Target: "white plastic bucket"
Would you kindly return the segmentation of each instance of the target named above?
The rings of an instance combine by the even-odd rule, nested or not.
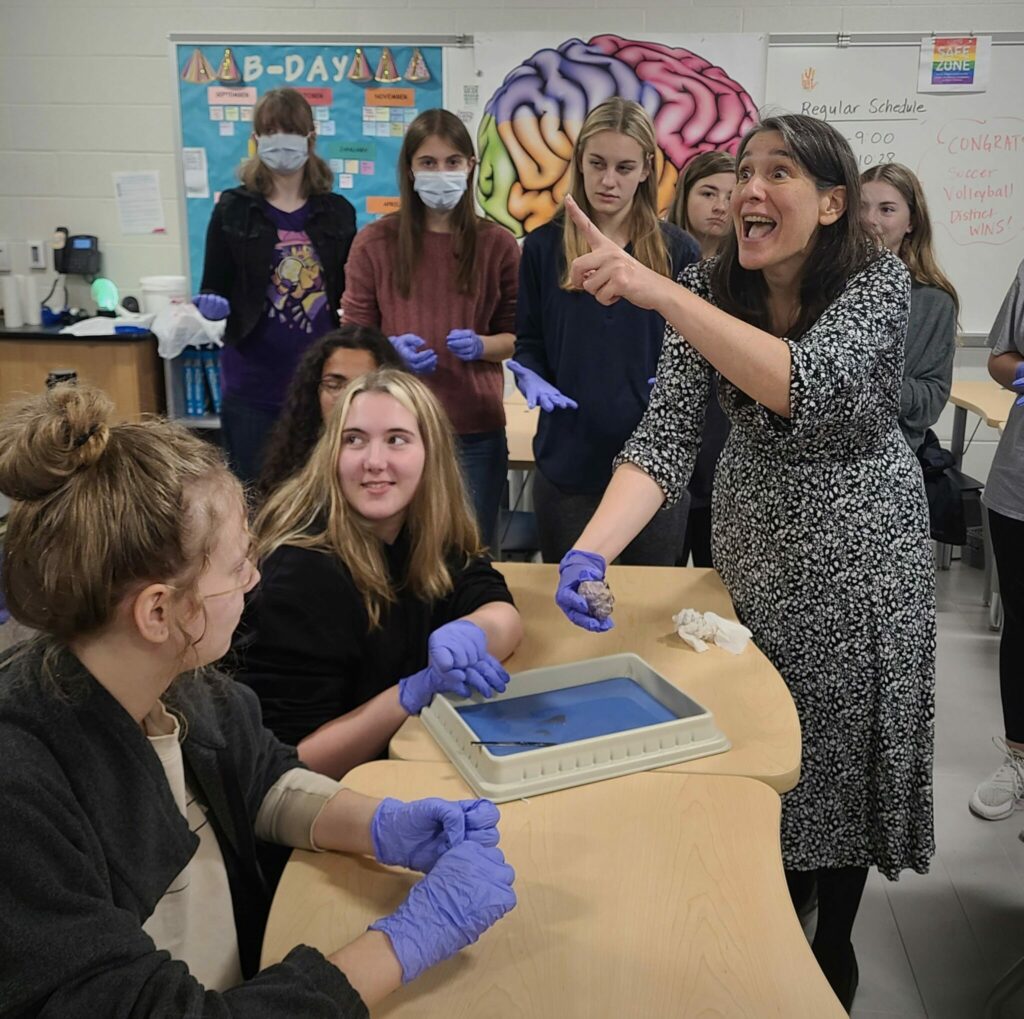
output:
[[[140,278],[141,294],[141,312],[148,314],[155,314],[168,305],[174,303],[186,303],[189,299],[186,289],[186,280],[184,276],[161,275],[162,276],[149,276]]]

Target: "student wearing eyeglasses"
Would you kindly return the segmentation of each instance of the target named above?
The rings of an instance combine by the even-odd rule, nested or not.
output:
[[[270,436],[257,485],[260,500],[303,467],[321,434],[328,415],[349,382],[378,368],[391,367],[401,370],[405,367],[404,361],[382,332],[371,326],[347,324],[323,336],[308,350],[299,364],[288,390],[282,412]]]

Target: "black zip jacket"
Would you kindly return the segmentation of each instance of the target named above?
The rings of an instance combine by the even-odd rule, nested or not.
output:
[[[223,192],[213,211],[207,232],[201,292],[214,293],[227,298],[231,305],[224,340],[227,345],[240,347],[259,322],[266,302],[266,293],[277,236],[276,228],[263,211],[263,198],[241,186]],[[344,268],[356,230],[356,215],[353,206],[341,195],[328,193],[309,196],[310,214],[305,228],[315,248],[323,269],[326,295],[334,326],[338,325],[338,311],[345,284]]]
[[[298,946],[281,962],[255,975],[271,893],[258,864],[254,821],[265,794],[281,775],[299,765],[295,751],[281,744],[262,725],[257,699],[247,688],[220,677],[180,679],[163,699],[184,720],[182,749],[189,785],[205,802],[229,875],[244,983],[223,993],[204,990],[183,964],[157,948],[141,927],[171,882],[195,852],[199,842],[176,805],[162,766],[139,725],[69,652],[59,652],[54,660],[62,694],[44,677],[42,648],[34,644],[15,647],[0,662],[0,1018],[41,1019],[231,1019],[365,1019],[368,1014],[360,998],[338,969],[312,948]]]

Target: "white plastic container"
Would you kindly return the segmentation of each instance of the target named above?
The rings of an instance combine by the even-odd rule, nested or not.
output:
[[[712,714],[669,682],[635,654],[625,653],[563,665],[530,670],[513,675],[506,691],[486,702],[481,696],[466,699],[439,695],[421,713],[421,720],[464,779],[477,794],[501,802],[673,764],[726,751],[732,745],[715,724]],[[672,720],[623,731],[499,756],[474,743],[478,736],[457,710],[468,705],[503,701],[619,677],[630,678],[677,717]]]
[[[189,299],[186,287],[186,280],[184,276],[168,276],[149,276],[140,278],[141,294],[141,309],[143,313],[155,314],[168,305],[174,303],[186,303]]]

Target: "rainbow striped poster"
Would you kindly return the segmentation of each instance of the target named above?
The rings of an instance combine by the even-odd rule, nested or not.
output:
[[[957,37],[927,37],[922,40],[920,59],[918,92],[926,93],[965,92],[983,92],[987,90],[990,66],[991,36],[961,36]]]

